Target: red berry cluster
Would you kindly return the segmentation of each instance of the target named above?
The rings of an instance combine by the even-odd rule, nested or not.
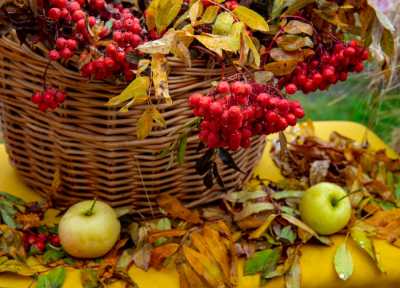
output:
[[[227,9],[232,10],[236,9],[239,5],[237,0],[229,0],[231,1],[226,1],[224,4]],[[213,5],[215,1],[205,0],[201,0],[204,7],[207,7]],[[188,0],[187,2],[189,2]]]
[[[108,3],[104,0],[84,1],[86,0],[52,0],[50,3],[52,7],[47,11],[47,17],[52,20],[60,23],[59,27],[64,27],[63,24],[73,25],[72,35],[67,36],[63,35],[63,31],[58,31],[61,36],[56,39],[55,48],[49,52],[49,58],[54,61],[71,58],[79,47],[83,48],[87,48],[85,54],[81,54],[81,61],[86,61],[85,58],[91,61],[82,66],[81,73],[86,77],[92,77],[98,80],[102,80],[114,75],[120,75],[122,72],[128,82],[133,80],[135,66],[127,61],[126,56],[130,52],[140,54],[135,48],[143,42],[144,30],[140,23],[139,19],[135,17],[131,9],[126,8],[120,3]],[[111,40],[109,44],[104,48],[99,40]],[[88,51],[98,51],[93,55],[89,55]]]
[[[43,253],[46,248],[46,244],[50,244],[53,246],[57,247],[61,246],[59,236],[55,234],[49,234],[41,233],[37,234],[30,232],[25,232],[23,236],[23,244],[26,251],[29,251],[34,254],[39,254]]]
[[[52,87],[47,87],[44,92],[37,91],[33,94],[31,99],[34,104],[38,105],[39,109],[44,112],[48,109],[52,109],[53,110],[57,108],[64,102],[66,95],[64,91],[58,90],[56,88]]]
[[[363,61],[367,60],[369,56],[368,50],[361,46],[358,42],[353,40],[346,44],[342,42],[337,42],[330,50],[322,49],[317,49],[316,54],[311,57],[305,62],[299,63],[293,73],[280,79],[277,86],[281,87],[285,86],[286,94],[294,94],[299,88],[305,93],[313,92],[317,90],[326,90],[331,84],[335,84],[339,81],[345,81],[348,76],[348,72],[361,72],[364,68]]]
[[[219,83],[215,91],[206,96],[200,93],[196,93],[190,96],[189,100],[189,104],[193,111],[194,115],[203,117],[200,127],[199,138],[211,148],[226,147],[232,150],[236,150],[240,148],[248,148],[251,144],[251,137],[257,135],[265,135],[281,131],[288,127],[296,125],[298,119],[304,117],[304,110],[297,101],[292,101],[282,98],[278,90],[271,86],[256,84],[243,83],[238,81],[231,84],[224,81]]]

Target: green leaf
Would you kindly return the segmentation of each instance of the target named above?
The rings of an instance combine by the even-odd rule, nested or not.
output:
[[[394,195],[397,200],[400,200],[400,180],[399,183],[395,184],[395,189],[394,187],[395,191],[394,189]]]
[[[367,0],[369,6],[373,8],[375,12],[375,14],[377,18],[383,27],[391,32],[395,32],[395,28],[387,16],[381,11],[379,7],[377,7],[375,1],[371,0]]]
[[[217,16],[218,14],[219,8],[220,7],[212,5],[214,6],[209,6],[205,11],[202,17],[198,23],[196,24],[198,25],[209,24],[213,23]]]
[[[269,273],[274,270],[281,257],[281,248],[276,248],[274,249],[268,249],[256,252],[248,259],[246,261],[244,265],[244,275],[252,275],[259,272],[263,272],[264,274]]]
[[[335,270],[339,278],[340,279],[345,281],[346,280],[350,278],[353,272],[353,265],[352,258],[351,254],[347,248],[346,243],[344,240],[337,248],[336,251],[334,258],[334,264]]]
[[[48,273],[44,275],[40,275],[38,278],[37,284],[36,288],[61,288],[63,285],[65,279],[66,273],[65,268],[61,267],[57,267]]]
[[[373,260],[376,260],[376,257],[373,244],[371,239],[368,236],[366,232],[359,227],[357,226],[353,226],[350,231],[352,239],[357,243],[359,247],[363,249]]]
[[[234,20],[233,16],[228,12],[221,12],[217,17],[213,26],[213,28],[212,33],[216,35],[229,35],[231,31]]]
[[[285,278],[285,287],[288,288],[301,288],[301,272],[300,259],[297,248],[294,252],[295,253],[293,257],[293,263],[291,263],[291,266],[289,270],[285,275],[284,280]]]
[[[293,244],[296,239],[297,235],[293,230],[291,226],[285,226],[280,232],[278,236],[281,239],[286,240],[291,244]]]
[[[183,134],[179,139],[178,146],[177,161],[179,165],[182,165],[184,163],[184,159],[187,145],[187,134]]]
[[[164,32],[166,28],[170,25],[177,16],[178,15],[183,3],[183,0],[161,0],[163,1],[159,1],[158,6],[156,12],[155,22],[157,29],[158,32],[160,33]]]
[[[272,196],[275,200],[277,200],[289,198],[301,198],[304,193],[304,191],[282,191],[280,192],[274,192]]]
[[[16,204],[23,205],[25,204],[25,201],[20,198],[8,193],[4,192],[0,192],[0,198],[3,197],[7,200]]]
[[[269,30],[268,24],[262,16],[253,10],[250,9],[244,6],[239,5],[236,9],[233,10],[234,15],[236,15],[239,19],[241,21],[246,24],[246,26],[250,27],[251,29],[256,30],[263,32],[268,32]]]
[[[11,228],[15,229],[17,228],[17,224],[11,215],[4,209],[0,209],[0,213],[3,221],[5,224]]]
[[[98,278],[97,273],[98,272],[92,269],[84,269],[80,271],[80,277],[83,288],[98,288],[100,284]]]
[[[51,263],[61,259],[65,256],[65,254],[63,250],[48,249],[44,254],[43,257],[43,261],[44,259],[45,264]]]
[[[141,76],[132,81],[121,93],[121,94],[110,99],[107,104],[109,106],[113,106],[118,105],[132,99],[134,104],[143,104],[148,98],[148,91],[150,84],[150,78],[146,76]]]

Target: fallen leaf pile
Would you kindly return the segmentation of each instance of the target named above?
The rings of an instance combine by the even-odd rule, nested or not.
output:
[[[329,237],[319,235],[300,220],[298,205],[304,189],[323,180],[342,185],[349,193],[353,207],[352,220],[340,233],[346,236],[344,242],[338,246],[332,264],[341,280],[345,280],[351,277],[354,270],[352,256],[345,243],[350,236],[383,272],[382,266],[375,252],[374,239],[378,238],[385,239],[394,245],[400,247],[400,188],[399,183],[400,161],[389,158],[384,151],[374,151],[334,132],[328,142],[314,136],[311,124],[301,134],[285,144],[284,136],[273,146],[272,155],[286,180],[278,183],[257,179],[250,181],[244,190],[225,194],[218,203],[197,209],[186,208],[180,200],[169,194],[160,195],[158,201],[163,218],[138,222],[126,213],[120,217],[123,229],[121,238],[111,252],[101,259],[82,261],[69,257],[60,246],[55,246],[49,243],[43,251],[27,249],[26,234],[56,235],[60,211],[51,208],[48,203],[26,203],[20,199],[5,193],[0,194],[1,225],[0,230],[0,272],[10,272],[36,278],[39,287],[61,287],[65,277],[65,266],[80,269],[83,288],[102,287],[114,281],[121,281],[128,287],[136,287],[135,281],[128,276],[128,270],[133,264],[144,270],[151,268],[159,269],[175,267],[180,275],[180,287],[236,287],[246,275],[259,275],[262,284],[275,277],[283,276],[287,287],[301,287],[300,247],[309,242],[331,245]]]

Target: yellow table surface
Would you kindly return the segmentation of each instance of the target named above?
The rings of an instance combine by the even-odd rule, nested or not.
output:
[[[301,251],[302,255],[300,259],[302,278],[302,287],[310,288],[357,287],[369,288],[376,287],[382,288],[386,287],[391,288],[400,287],[400,250],[384,241],[380,240],[374,240],[377,253],[382,261],[382,265],[386,273],[379,272],[368,255],[359,249],[353,241],[349,240],[349,247],[353,257],[354,273],[348,281],[342,281],[337,278],[333,266],[333,256],[335,252],[335,246],[344,239],[340,236],[334,236],[333,240],[335,244],[331,247],[307,245],[303,247]],[[336,131],[348,137],[361,141],[366,136],[373,149],[387,148],[391,157],[397,157],[396,153],[388,148],[377,136],[360,124],[349,122],[328,121],[330,122],[315,122],[316,135],[326,140],[332,131]],[[4,145],[0,145],[0,191],[8,192],[30,201],[41,199],[34,193],[26,186],[22,182],[8,161]],[[153,269],[145,272],[133,266],[129,273],[141,288],[179,288],[178,273],[174,270],[157,271]],[[268,144],[261,161],[255,172],[263,177],[273,180],[277,180],[281,177],[268,154],[269,148]],[[28,288],[32,282],[31,278],[2,274],[0,278],[0,287],[15,288]],[[63,288],[81,288],[78,271],[69,271]],[[254,275],[240,278],[239,287],[254,288],[258,287],[259,279]],[[277,278],[269,282],[265,287],[270,288],[284,287],[283,278]]]

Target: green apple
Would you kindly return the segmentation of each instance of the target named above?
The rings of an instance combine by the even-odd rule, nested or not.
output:
[[[350,219],[352,211],[350,200],[346,191],[339,186],[332,183],[322,182],[311,187],[303,193],[300,203],[300,212],[302,220],[316,232],[322,235],[329,235],[338,232],[346,226]]]
[[[79,258],[95,258],[103,256],[112,249],[119,237],[121,226],[114,209],[104,202],[90,200],[80,202],[70,207],[60,220],[59,227],[59,235],[61,243],[65,251],[72,256]]]

